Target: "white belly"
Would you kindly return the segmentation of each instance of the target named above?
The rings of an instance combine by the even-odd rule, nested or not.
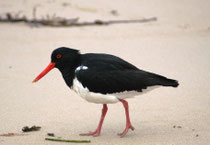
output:
[[[84,99],[88,101],[88,102],[97,103],[104,104],[113,103],[117,103],[119,101],[116,97],[116,96],[110,94],[109,96],[109,94],[105,95],[100,93],[96,93],[90,92],[88,88],[86,87],[85,89],[83,86],[78,80],[77,78],[74,78],[73,83],[72,89]]]
[[[138,95],[142,92],[132,91],[128,91],[117,93],[109,94],[105,94],[90,92],[88,88],[86,86],[85,89],[81,83],[80,83],[76,77],[75,77],[73,81],[72,89],[79,95],[84,99],[89,102],[101,104],[106,104],[115,103],[119,102],[119,99],[122,99],[131,98]],[[157,87],[150,87],[152,89],[148,89],[145,92],[149,92],[147,91],[150,90]],[[144,90],[143,92],[144,93]]]

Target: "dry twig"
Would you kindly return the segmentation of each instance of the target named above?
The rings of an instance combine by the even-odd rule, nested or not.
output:
[[[102,20],[97,20],[90,22],[78,22],[79,18],[71,18],[69,19],[61,17],[56,17],[55,14],[51,17],[48,15],[47,14],[47,18],[44,18],[40,19],[36,18],[36,8],[34,8],[33,11],[33,17],[35,18],[29,19],[25,17],[27,16],[24,16],[20,17],[19,14],[16,14],[6,13],[5,16],[0,15],[0,22],[3,23],[18,23],[23,22],[29,25],[42,26],[60,27],[64,27],[81,26],[90,26],[101,25],[99,26],[106,25],[116,24],[127,23],[144,23],[148,22],[157,21],[157,18],[155,17],[141,19],[131,20],[110,20],[106,21]]]

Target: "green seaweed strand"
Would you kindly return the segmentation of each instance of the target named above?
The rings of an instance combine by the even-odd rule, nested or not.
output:
[[[64,142],[68,142],[79,143],[89,143],[92,141],[88,140],[67,140],[63,139],[49,138],[45,138],[45,140],[52,141]]]

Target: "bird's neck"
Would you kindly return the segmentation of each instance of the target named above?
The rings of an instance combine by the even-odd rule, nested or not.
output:
[[[60,70],[65,81],[67,85],[71,88],[73,83],[73,80],[75,76],[75,69],[80,65],[78,64],[73,64],[75,65],[70,65],[66,66],[61,69],[58,70]]]

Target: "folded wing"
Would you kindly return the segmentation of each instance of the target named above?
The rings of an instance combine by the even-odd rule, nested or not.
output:
[[[135,90],[141,92],[143,88],[144,89],[145,89],[149,86],[153,86],[157,85],[168,86],[176,87],[178,86],[178,82],[156,74],[147,72],[140,70],[123,70],[125,71],[119,70],[113,70],[103,71],[92,68],[92,69],[81,70],[76,72],[76,76],[78,80],[82,83],[83,87],[87,87],[89,90],[93,92],[105,94],[110,93],[114,93],[126,91],[131,91]]]

